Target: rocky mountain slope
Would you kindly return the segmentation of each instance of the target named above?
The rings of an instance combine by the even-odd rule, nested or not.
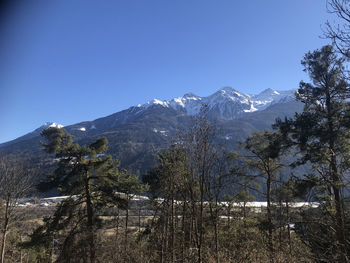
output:
[[[217,127],[217,143],[224,144],[229,151],[235,149],[237,142],[242,140],[256,130],[268,129],[277,117],[291,116],[302,109],[302,105],[294,99],[294,90],[288,91],[278,91],[267,89],[256,95],[244,94],[230,87],[226,87],[207,97],[202,97],[189,93],[169,101],[154,100],[141,105],[133,106],[125,110],[91,121],[82,122],[64,127],[68,132],[72,134],[77,142],[86,144],[100,137],[107,137],[109,144],[108,152],[121,161],[122,167],[126,168],[137,174],[143,173],[156,163],[156,154],[170,145],[174,141],[179,130],[184,130],[191,125],[192,116],[198,113],[204,103],[208,106],[208,115]],[[21,154],[39,166],[45,165],[50,162],[50,158],[44,153],[40,144],[41,137],[39,132],[50,126],[63,127],[55,123],[47,123],[34,131],[12,141],[0,144],[0,154]]]

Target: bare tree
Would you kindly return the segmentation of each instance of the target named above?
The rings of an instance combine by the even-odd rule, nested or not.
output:
[[[267,223],[268,250],[271,263],[276,262],[276,253],[273,240],[273,233],[274,229],[272,208],[273,209],[272,195],[273,185],[276,180],[276,177],[278,173],[284,166],[280,160],[280,150],[278,142],[278,134],[268,131],[259,132],[253,133],[251,137],[248,137],[242,145],[248,153],[239,157],[244,160],[245,164],[253,173],[254,177],[263,179],[265,184],[266,190],[267,211],[266,215]]]
[[[341,53],[349,59],[350,59],[350,0],[327,0],[327,5],[328,13],[335,14],[338,19],[338,23],[334,22],[326,21],[326,27],[324,31],[326,37],[331,39],[333,43]]]
[[[32,171],[28,169],[26,163],[21,159],[16,156],[0,156],[0,196],[2,203],[3,201],[4,206],[1,212],[2,221],[1,234],[1,239],[0,262],[4,263],[5,258],[6,246],[6,237],[9,232],[11,224],[13,223],[16,217],[16,205],[19,199],[24,197],[28,194],[32,187],[33,177]]]
[[[217,153],[213,141],[215,133],[215,126],[210,123],[208,119],[208,106],[204,105],[200,110],[199,114],[194,117],[194,121],[192,127],[183,136],[183,140],[186,151],[189,158],[189,165],[192,172],[193,180],[189,180],[196,183],[198,185],[193,185],[189,188],[191,208],[195,221],[195,229],[194,233],[197,252],[197,262],[199,263],[203,262],[203,249],[205,229],[204,225],[205,203],[210,197],[209,195],[210,183],[214,177],[212,173],[214,172],[214,165],[217,160]],[[218,256],[216,256],[216,262],[218,262]]]

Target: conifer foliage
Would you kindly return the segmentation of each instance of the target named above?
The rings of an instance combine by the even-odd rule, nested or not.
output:
[[[322,188],[324,195],[323,199],[324,211],[322,224],[328,226],[333,241],[327,249],[328,252],[323,254],[326,260],[334,262],[349,262],[347,253],[348,243],[345,233],[344,212],[344,199],[343,195],[346,184],[346,177],[350,170],[349,155],[350,151],[350,122],[349,85],[347,81],[343,58],[339,58],[334,51],[332,46],[325,46],[318,50],[307,53],[302,62],[304,69],[309,75],[311,83],[301,82],[297,95],[297,99],[304,103],[304,112],[295,115],[294,119],[278,120],[275,126],[279,129],[284,137],[284,144],[298,150],[300,154],[296,165],[311,163],[314,175],[309,178],[315,178],[319,189]]]
[[[73,143],[72,136],[67,133],[64,129],[50,128],[43,131],[42,134],[46,141],[43,145],[48,153],[54,153],[57,163],[57,167],[53,174],[49,175],[46,181],[41,183],[38,187],[42,190],[47,190],[57,186],[61,194],[69,197],[59,204],[55,213],[52,217],[46,219],[45,225],[37,229],[32,236],[32,241],[40,241],[46,243],[46,245],[59,236],[62,243],[58,244],[61,251],[57,262],[80,262],[81,258],[85,262],[96,263],[96,232],[99,227],[100,220],[98,216],[100,211],[109,206],[117,206],[125,208],[127,202],[114,192],[121,187],[119,180],[121,172],[118,169],[119,163],[103,153],[107,150],[107,139],[103,138],[97,140],[88,146],[83,146]]]

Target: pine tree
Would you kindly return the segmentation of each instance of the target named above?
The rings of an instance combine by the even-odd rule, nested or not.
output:
[[[49,128],[42,131],[42,136],[47,140],[43,145],[47,153],[54,153],[57,166],[53,174],[49,175],[46,181],[39,184],[39,189],[44,190],[48,190],[57,187],[61,194],[69,196],[59,204],[53,216],[46,219],[45,225],[39,228],[33,233],[32,238],[33,243],[38,242],[45,244],[51,243],[53,237],[63,240],[61,244],[61,252],[58,258],[58,262],[80,262],[81,260],[92,263],[96,262],[96,239],[95,234],[100,225],[99,212],[103,209],[109,206],[117,206],[125,208],[127,202],[114,192],[121,187],[119,179],[121,173],[118,169],[119,163],[108,156],[104,154],[107,148],[107,139],[103,138],[97,140],[88,146],[82,146],[76,143],[73,143],[72,136],[63,129],[53,128]]]
[[[149,184],[153,197],[162,197],[162,200],[159,204],[159,200],[156,201],[160,211],[158,223],[158,231],[161,235],[160,240],[160,262],[173,262],[181,260],[184,260],[184,244],[178,244],[176,236],[178,232],[177,212],[179,209],[178,201],[182,202],[181,206],[183,207],[188,206],[187,202],[188,196],[188,191],[187,187],[189,171],[188,163],[188,159],[184,150],[181,145],[172,145],[169,149],[158,155],[159,165],[143,176],[143,181]],[[183,209],[182,220],[182,230],[184,229],[185,209]],[[182,231],[181,236],[182,242],[185,242],[184,235],[186,234]],[[178,251],[181,246],[182,252],[180,256]]]
[[[278,172],[285,166],[280,161],[280,151],[279,134],[268,131],[256,132],[241,145],[247,151],[246,155],[241,156],[247,167],[252,173],[249,177],[255,177],[260,179],[263,179],[266,187],[266,192],[267,210],[266,217],[267,223],[266,225],[268,241],[267,245],[271,263],[275,262],[275,251],[273,239],[273,231],[274,229],[272,207],[273,207],[272,200],[272,196],[273,184],[276,180]]]
[[[344,208],[342,192],[345,186],[344,181],[345,174],[349,172],[350,134],[349,130],[350,126],[349,84],[346,80],[345,69],[343,65],[345,59],[337,57],[332,46],[324,46],[322,49],[307,53],[302,61],[304,67],[304,71],[308,73],[311,80],[310,83],[301,82],[300,87],[297,93],[297,99],[304,103],[304,112],[295,115],[294,119],[277,120],[276,126],[284,136],[284,141],[285,145],[299,151],[301,157],[297,160],[296,164],[312,163],[314,174],[318,179],[318,184],[322,186],[327,195],[325,210],[326,216],[330,216],[332,224],[328,226],[334,231],[334,239],[335,251],[330,260],[338,262],[348,262],[347,249],[347,240],[345,235],[344,216]]]

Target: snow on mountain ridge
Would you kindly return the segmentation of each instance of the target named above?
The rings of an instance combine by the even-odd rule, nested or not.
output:
[[[46,128],[53,127],[58,128],[59,128],[59,129],[64,127],[63,125],[55,123],[56,122],[47,122],[41,127]]]
[[[169,107],[169,102],[165,100],[163,101],[156,99],[151,100],[153,101],[148,101],[148,102],[140,106],[143,108],[147,108],[153,105],[160,105],[164,107]]]
[[[276,91],[272,89],[269,88],[256,95],[252,95],[252,100],[254,105],[258,110],[262,110],[275,103],[279,102],[283,99],[290,98],[290,99],[294,98],[294,96],[295,90],[280,91]]]
[[[198,114],[202,105],[207,104],[210,110],[216,111],[222,117],[226,119],[233,119],[243,113],[258,111],[262,110],[275,103],[282,101],[288,101],[294,98],[295,90],[282,91],[278,91],[268,88],[256,95],[252,95],[241,93],[233,88],[231,87],[224,87],[213,94],[206,97],[201,97],[189,92],[182,97],[175,98],[169,101],[165,100],[163,101],[155,99],[137,107],[145,109],[153,105],[158,105],[169,108],[172,108],[176,110],[184,110],[189,115],[193,115]]]

